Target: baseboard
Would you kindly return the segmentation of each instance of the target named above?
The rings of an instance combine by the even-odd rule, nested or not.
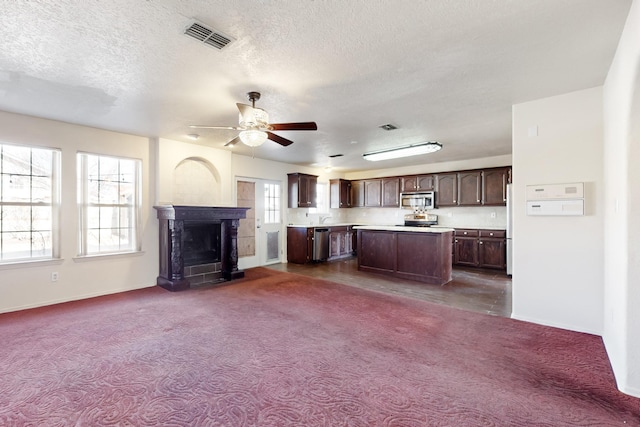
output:
[[[34,304],[29,304],[21,306],[12,307],[0,310],[0,314],[25,310],[59,304],[73,301],[77,301],[92,298],[109,295],[156,286],[154,282],[153,284],[149,284],[139,285],[132,287],[121,288],[108,290],[108,291],[85,294],[68,298],[64,298],[42,302]]]
[[[585,333],[598,336],[602,336],[602,331],[590,330],[587,328],[576,327],[575,325],[571,325],[553,322],[549,322],[549,321],[532,317],[524,316],[517,315],[512,313],[511,318],[513,319],[546,326],[567,330],[576,332]]]

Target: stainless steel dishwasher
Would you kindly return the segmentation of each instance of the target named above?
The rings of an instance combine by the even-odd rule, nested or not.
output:
[[[317,261],[326,260],[329,255],[329,228],[315,228],[314,231],[313,257],[313,261]]]

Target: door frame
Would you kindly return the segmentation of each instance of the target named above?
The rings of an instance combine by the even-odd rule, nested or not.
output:
[[[284,191],[282,180],[255,178],[236,176],[234,182],[234,196],[237,206],[237,193],[239,181],[248,182],[253,182],[255,186],[255,252],[254,256],[238,257],[238,269],[246,269],[266,265],[281,263],[284,255],[284,214],[285,216],[283,195]],[[265,229],[264,218],[264,199],[262,198],[265,183],[278,184],[280,188],[280,224],[268,224]],[[267,246],[265,230],[270,229],[278,231],[278,258],[267,261]]]

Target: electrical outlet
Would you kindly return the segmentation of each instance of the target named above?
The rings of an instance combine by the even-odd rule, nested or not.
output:
[[[58,272],[52,272],[51,275],[51,282],[57,282],[59,277],[59,276]]]
[[[496,217],[496,212],[491,212],[491,215],[490,215],[492,219],[495,219]]]

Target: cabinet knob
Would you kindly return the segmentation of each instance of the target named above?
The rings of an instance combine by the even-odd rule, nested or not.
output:
[[[480,241],[479,244],[482,245],[483,243],[484,242]]]
[[[464,235],[467,235],[467,232],[464,232]]]

